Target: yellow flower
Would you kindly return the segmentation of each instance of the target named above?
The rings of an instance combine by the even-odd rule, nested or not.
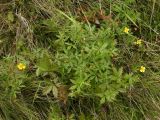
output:
[[[143,66],[140,67],[140,72],[145,72],[145,69],[147,69]]]
[[[137,45],[141,45],[142,44],[142,40],[140,39],[139,39],[135,42],[133,42]]]
[[[125,27],[124,30],[124,32],[128,34],[129,32],[129,28]]]
[[[17,68],[20,70],[25,70],[26,66],[26,65],[22,63],[18,63],[20,64],[17,64]]]

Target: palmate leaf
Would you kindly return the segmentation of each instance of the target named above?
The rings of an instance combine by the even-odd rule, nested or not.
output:
[[[47,53],[44,53],[42,58],[38,61],[37,66],[36,74],[38,77],[41,73],[46,72],[52,72],[57,70],[57,65],[55,64]]]
[[[38,65],[38,68],[44,71],[48,71],[54,68],[51,68],[52,64],[52,62],[49,56],[50,55],[44,54],[43,53],[43,57],[39,60],[37,67]]]

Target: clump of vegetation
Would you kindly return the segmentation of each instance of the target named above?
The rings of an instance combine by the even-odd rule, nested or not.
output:
[[[160,41],[159,30],[160,26],[158,22],[160,21],[159,15],[160,11],[159,2],[155,0],[151,1],[121,0],[110,1],[108,0],[90,0],[86,1],[82,0],[78,1],[66,0],[62,1],[48,0],[18,0],[12,1],[0,2],[1,19],[0,23],[1,27],[0,32],[0,85],[1,94],[0,101],[0,119],[5,120],[71,120],[79,119],[80,120],[104,120],[127,120],[152,119],[158,120],[160,111],[159,94],[160,90],[159,77],[160,79],[159,69],[160,65],[159,60]]]

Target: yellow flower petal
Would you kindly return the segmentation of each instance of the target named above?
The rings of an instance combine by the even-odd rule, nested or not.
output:
[[[129,32],[129,28],[125,27],[124,30],[124,32],[128,34]]]
[[[141,45],[142,44],[142,40],[140,39],[139,39],[135,42],[133,42],[137,45]]]
[[[20,62],[17,66],[18,69],[21,70],[25,70],[26,66],[25,64],[21,63]]]
[[[145,69],[147,69],[143,66],[140,67],[140,72],[145,72]]]

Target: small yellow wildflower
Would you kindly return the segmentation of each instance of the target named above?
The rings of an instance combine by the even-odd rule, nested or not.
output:
[[[20,70],[25,70],[26,66],[26,65],[22,63],[18,63],[20,64],[17,64],[17,68]]]
[[[147,69],[143,66],[140,67],[140,72],[145,72],[145,69]]]
[[[139,39],[135,42],[133,42],[137,45],[141,45],[142,44],[142,40],[140,39]]]
[[[124,32],[128,34],[129,32],[129,28],[125,27],[124,30]]]

